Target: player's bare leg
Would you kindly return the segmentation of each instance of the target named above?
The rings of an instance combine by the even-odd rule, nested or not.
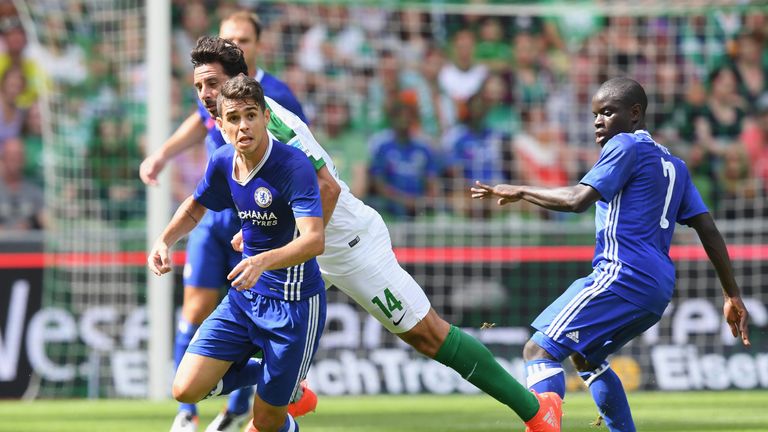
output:
[[[397,336],[421,353],[430,358],[434,359],[449,333],[451,327],[449,323],[439,316],[434,309],[430,309],[426,316],[411,329],[403,333],[396,334]]]
[[[455,370],[465,379],[492,397],[513,409],[523,421],[531,420],[539,411],[539,402],[537,398],[510,375],[495,359],[492,353],[478,340],[456,327],[451,325],[438,315],[431,307],[427,314],[412,329],[397,335],[403,340],[425,355]]]
[[[215,388],[232,365],[231,361],[220,360],[192,353],[188,353],[184,355],[174,378],[172,394],[175,399],[181,402],[188,403],[196,403],[210,394],[211,390]]]
[[[202,322],[215,308],[219,299],[218,289],[214,289],[192,286],[185,286],[181,314],[176,330],[174,345],[174,356],[175,366],[178,367],[191,340]],[[172,424],[170,432],[196,432],[198,421],[197,410],[195,404],[181,403],[178,408],[178,412]]]
[[[258,394],[254,394],[253,415],[253,419],[250,426],[247,430],[249,432],[277,432],[298,431],[299,429],[293,417],[288,414],[288,406],[275,406],[268,403],[261,399]]]

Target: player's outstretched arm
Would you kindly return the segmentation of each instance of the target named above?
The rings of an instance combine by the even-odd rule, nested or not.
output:
[[[748,312],[742,300],[740,290],[735,280],[731,263],[725,242],[710,213],[702,213],[688,220],[687,224],[695,229],[710,260],[715,268],[723,288],[724,300],[724,315],[734,337],[741,337],[742,343],[746,346],[750,346],[748,334]]]
[[[199,145],[204,139],[207,133],[206,129],[199,114],[195,112],[186,119],[172,135],[169,139],[164,142],[160,149],[145,158],[140,165],[140,178],[147,185],[157,185],[157,177],[167,163],[170,159],[194,145]]]
[[[325,241],[323,219],[319,217],[301,217],[296,219],[296,225],[300,235],[284,246],[264,252],[242,260],[227,276],[228,280],[232,280],[231,286],[239,290],[247,289],[254,285],[264,271],[286,268],[303,263],[323,253]]]
[[[170,222],[155,242],[149,255],[147,260],[148,268],[158,276],[167,273],[171,271],[171,263],[169,254],[169,250],[180,238],[188,233],[195,227],[205,214],[206,208],[199,203],[191,195],[180,205]]]
[[[500,184],[492,186],[476,181],[474,186],[470,188],[473,199],[483,199],[497,197],[498,205],[503,205],[524,200],[550,210],[566,212],[583,212],[602,197],[593,187],[583,184],[578,184],[574,186],[551,188],[538,187],[532,186]]]

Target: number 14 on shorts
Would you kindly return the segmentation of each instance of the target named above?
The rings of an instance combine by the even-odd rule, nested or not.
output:
[[[372,303],[381,309],[381,310],[388,319],[392,318],[392,313],[396,310],[402,311],[403,309],[401,302],[393,295],[389,288],[385,288],[384,293],[384,299],[386,302],[386,306],[379,296],[373,297],[371,301]]]

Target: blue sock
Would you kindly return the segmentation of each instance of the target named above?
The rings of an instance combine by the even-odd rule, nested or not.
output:
[[[227,411],[239,415],[247,412],[250,408],[250,403],[253,393],[253,386],[249,386],[234,390],[228,397]]]
[[[258,378],[262,371],[262,364],[261,359],[252,359],[248,360],[246,365],[240,367],[232,365],[224,375],[215,388],[211,391],[207,397],[222,395],[226,395],[238,389],[246,387],[252,387],[257,384]]]
[[[609,431],[632,432],[636,431],[625,391],[619,378],[614,371],[610,368],[608,363],[604,362],[602,365],[593,371],[578,373],[586,383],[597,406],[600,414],[604,419]]]
[[[565,375],[561,363],[555,360],[545,359],[538,359],[526,362],[526,383],[528,388],[538,393],[551,392],[557,393],[561,398],[565,398]]]
[[[290,414],[286,414],[286,419],[283,425],[279,430],[278,432],[298,432],[299,430],[299,426],[297,422],[295,420]]]
[[[181,318],[178,323],[174,344],[174,363],[175,369],[177,369],[194,335],[199,327],[199,325],[192,324]],[[192,415],[197,415],[196,404],[179,403],[179,411],[186,411],[192,413]]]

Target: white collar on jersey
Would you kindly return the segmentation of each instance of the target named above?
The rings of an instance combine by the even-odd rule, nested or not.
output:
[[[254,178],[259,170],[261,169],[268,159],[271,153],[273,146],[273,140],[270,136],[268,147],[261,161],[251,170],[246,178],[241,181],[235,177],[235,167],[236,161],[233,156],[232,171],[231,176],[234,181],[242,186],[246,185],[250,180]]]
[[[642,134],[646,135],[650,137],[651,136],[650,133],[646,130],[642,129],[638,129],[633,132],[633,134]]]
[[[258,68],[254,77],[255,80],[260,83],[262,80],[265,74],[264,70],[260,68]]]

